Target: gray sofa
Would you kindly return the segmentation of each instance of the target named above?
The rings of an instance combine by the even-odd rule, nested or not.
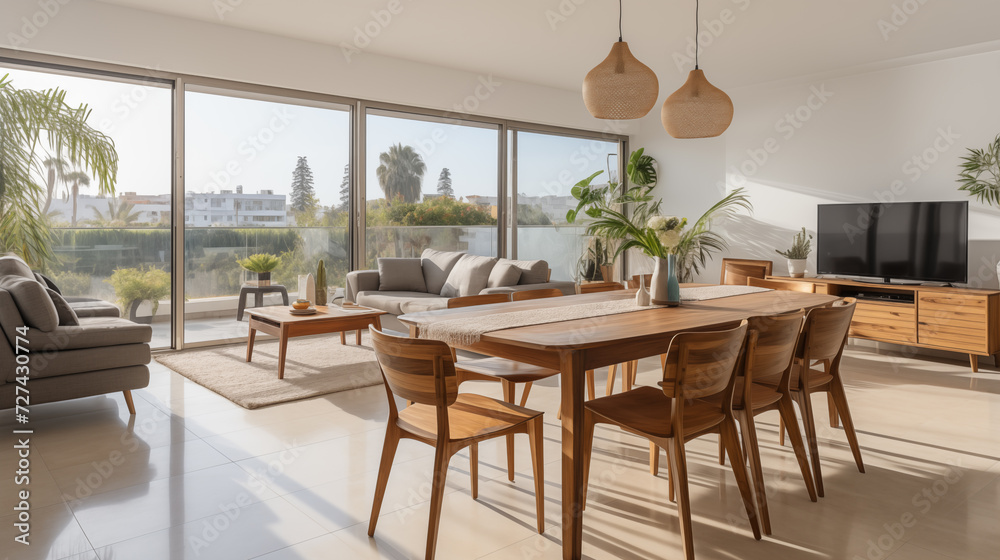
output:
[[[28,349],[30,375],[27,384],[32,405],[122,391],[131,414],[135,413],[130,391],[148,386],[149,379],[151,327],[119,318],[117,308],[105,302],[81,298],[71,303],[61,296],[49,280],[32,272],[26,263],[16,256],[0,257],[0,401],[0,409],[14,407],[17,390],[16,348],[21,337],[20,345]],[[28,327],[26,336],[18,332],[20,327]]]
[[[556,288],[568,295],[576,294],[576,283],[567,281],[549,281],[550,270],[546,261],[516,261],[426,249],[419,258],[383,258],[378,260],[379,270],[353,271],[346,276],[345,301],[386,311],[391,317],[382,317],[383,327],[395,330],[406,330],[395,318],[399,315],[447,308],[447,301],[453,297],[552,288]]]

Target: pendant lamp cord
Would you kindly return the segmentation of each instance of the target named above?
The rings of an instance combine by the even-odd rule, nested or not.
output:
[[[696,34],[695,38],[696,54],[696,61],[695,70],[699,69],[698,57],[700,49],[699,39],[700,27],[699,17],[700,5],[700,0],[696,0]]]
[[[619,14],[619,42],[622,42],[622,36],[623,38],[622,29],[622,0],[619,0],[620,7]]]

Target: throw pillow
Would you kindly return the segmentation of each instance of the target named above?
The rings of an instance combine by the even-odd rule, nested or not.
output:
[[[421,258],[378,258],[379,282],[379,291],[427,292],[421,265]]]
[[[455,265],[462,257],[465,253],[439,251],[431,249],[425,249],[421,256],[424,280],[426,285],[426,289],[428,293],[440,293],[452,269]]]
[[[496,264],[490,273],[487,284],[487,288],[493,288],[514,286],[518,284],[519,279],[522,273],[521,269],[508,262],[501,261]]]
[[[478,294],[487,287],[487,283],[491,272],[497,262],[496,258],[490,257],[467,255],[463,255],[451,270],[440,294],[446,297],[458,297]]]
[[[55,307],[44,286],[36,281],[33,277],[29,278],[18,276],[7,276],[0,279],[0,288],[4,289],[9,292],[27,326],[45,332],[52,332],[59,324],[59,317]]]
[[[14,255],[0,257],[0,277],[17,276],[26,278],[35,279],[34,274],[30,267],[20,258]]]
[[[59,326],[79,326],[79,319],[75,312],[66,300],[57,292],[51,288],[47,288],[47,292],[50,297],[52,302],[56,309],[58,317],[58,322]]]
[[[501,259],[501,263],[509,263],[521,270],[521,275],[518,281],[518,285],[546,283],[549,269],[547,262],[543,260],[532,260],[530,261]]]

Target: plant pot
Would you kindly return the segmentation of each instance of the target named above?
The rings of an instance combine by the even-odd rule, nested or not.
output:
[[[614,282],[614,267],[613,263],[608,265],[601,265],[600,268],[601,275],[604,282]]]
[[[801,278],[805,276],[807,264],[807,259],[787,259],[789,275],[794,278]]]
[[[256,286],[270,286],[271,282],[271,271],[267,272],[260,272],[256,273]]]
[[[665,258],[655,258],[655,266],[651,281],[650,294],[652,304],[657,305],[665,305],[669,307],[679,306],[680,302],[680,297],[679,284],[677,276],[676,256],[672,254]]]
[[[143,316],[141,317],[137,316],[138,308],[146,300],[134,300],[129,306],[128,312],[130,321],[140,324],[152,324],[153,316]]]

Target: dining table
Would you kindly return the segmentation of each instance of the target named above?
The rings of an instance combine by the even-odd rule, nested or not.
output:
[[[634,311],[556,322],[520,326],[482,333],[474,343],[452,344],[457,348],[477,353],[559,370],[561,390],[562,458],[562,552],[565,559],[582,558],[584,486],[583,469],[583,421],[586,371],[666,353],[671,338],[681,332],[718,330],[731,327],[752,316],[771,315],[826,306],[837,300],[834,295],[768,290],[699,301],[682,301],[680,306],[639,308]],[[410,329],[410,336],[417,337],[422,328],[435,322],[478,317],[496,313],[542,310],[567,306],[635,298],[635,290],[623,290],[405,314],[398,319]]]

